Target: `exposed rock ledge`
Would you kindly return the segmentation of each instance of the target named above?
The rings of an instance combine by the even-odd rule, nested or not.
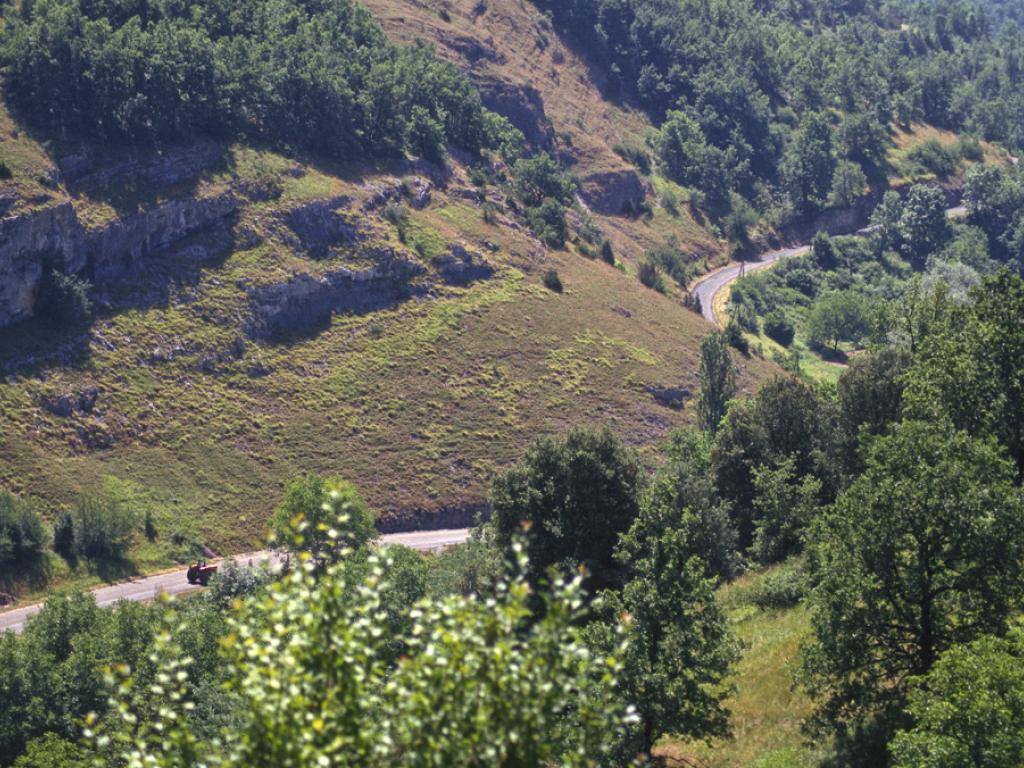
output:
[[[419,263],[395,254],[391,249],[382,249],[375,254],[377,263],[374,267],[362,270],[342,268],[329,271],[321,275],[299,274],[286,281],[248,288],[253,317],[246,330],[251,337],[266,337],[315,325],[328,320],[332,314],[340,312],[364,312],[387,306],[413,293],[412,280],[425,272],[425,268]]]
[[[644,201],[646,193],[643,183],[639,175],[631,169],[622,169],[593,174],[582,179],[580,194],[586,204],[595,212],[604,214],[619,215],[629,208],[635,208]]]
[[[103,227],[90,229],[83,227],[72,204],[66,201],[32,212],[0,220],[0,328],[31,316],[45,262],[68,273],[82,273],[97,283],[117,278],[149,256],[192,234],[222,223],[239,209],[242,201],[229,190],[207,197],[173,199],[137,213],[113,219]]]

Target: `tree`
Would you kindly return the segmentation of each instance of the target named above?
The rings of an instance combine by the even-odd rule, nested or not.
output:
[[[863,166],[871,168],[880,168],[885,164],[888,137],[885,128],[875,115],[865,112],[856,112],[847,115],[841,128],[841,138],[847,157]]]
[[[699,543],[690,539],[685,528],[654,529],[640,522],[623,537],[618,559],[631,576],[621,593],[604,593],[601,607],[611,618],[587,629],[591,644],[604,652],[618,641],[615,627],[621,620],[626,641],[620,682],[636,708],[638,722],[631,730],[633,748],[627,752],[649,755],[657,739],[664,734],[698,737],[723,736],[728,733],[728,717],[722,703],[730,689],[722,682],[737,655],[729,637],[726,620],[715,601],[711,582],[704,576],[705,566],[697,551]]]
[[[897,734],[890,746],[896,768],[1000,768],[1024,764],[1024,639],[1019,628],[1007,639],[986,636],[966,645],[955,646],[946,652],[910,695],[908,711],[914,722],[913,727]]]
[[[841,208],[846,208],[854,205],[859,198],[863,196],[868,186],[868,180],[859,164],[848,161],[840,161],[837,166],[834,173],[828,200],[830,206]]]
[[[51,732],[36,738],[29,742],[24,753],[13,764],[13,768],[89,768],[92,764],[86,752],[74,742],[61,738],[56,734]]]
[[[755,506],[754,535],[751,553],[759,563],[769,564],[781,561],[803,549],[804,530],[811,524],[816,512],[821,489],[821,481],[809,476],[797,478],[795,463],[790,457],[775,466],[761,466],[754,469]]]
[[[725,333],[715,333],[707,337],[702,341],[699,373],[701,388],[698,398],[698,417],[702,428],[710,435],[714,437],[725,414],[728,403],[735,395],[737,390],[736,377],[736,367],[732,359]]]
[[[755,505],[756,491],[753,473],[761,466],[777,466],[790,459],[794,462],[796,482],[811,474],[823,482],[822,502],[832,497],[834,471],[823,458],[829,454],[828,437],[833,416],[826,404],[812,388],[797,379],[779,376],[764,384],[753,398],[734,401],[722,423],[713,445],[711,458],[716,488],[729,507],[736,530],[741,551],[753,546],[755,531],[755,521],[759,513]]]
[[[825,230],[820,230],[816,233],[812,242],[811,253],[814,260],[821,269],[826,270],[833,270],[837,268],[839,264],[839,255],[834,242]]]
[[[517,197],[528,207],[539,207],[547,198],[562,204],[570,203],[575,192],[575,185],[562,171],[555,160],[549,154],[543,153],[531,158],[521,158],[513,165],[514,189]]]
[[[900,248],[902,233],[900,227],[900,222],[903,216],[903,202],[898,192],[894,190],[887,190],[884,194],[882,200],[874,210],[871,217],[871,224],[875,229],[878,253]]]
[[[683,531],[695,554],[700,556],[706,568],[705,576],[723,583],[734,576],[739,566],[735,531],[730,520],[728,505],[722,501],[717,492],[711,467],[710,443],[705,433],[683,428],[672,433],[670,442],[665,451],[666,462],[657,472],[644,493],[638,517],[625,537],[619,543],[617,556],[628,561],[641,556],[640,547],[657,536],[662,531],[670,528]]]
[[[928,674],[943,651],[987,633],[1001,633],[1024,591],[1021,569],[1024,540],[1024,499],[1012,483],[1012,466],[993,443],[975,440],[943,423],[904,422],[892,433],[875,439],[868,454],[866,471],[839,497],[833,508],[820,515],[812,531],[814,579],[810,610],[815,639],[803,648],[805,685],[819,704],[819,720],[836,725],[863,724],[874,714],[893,717],[905,703],[911,676]]]
[[[508,554],[519,536],[524,537],[531,570],[529,576],[532,583],[539,583],[547,570],[554,567],[570,573],[583,564],[591,574],[590,583],[597,586],[622,584],[613,555],[620,534],[629,529],[638,514],[643,474],[637,458],[608,429],[598,432],[574,427],[562,438],[541,438],[529,447],[524,457],[513,467],[495,479],[491,490],[492,520],[496,545]]]
[[[617,682],[618,661],[585,647],[579,627],[582,598],[580,582],[556,583],[551,594],[534,595],[521,579],[500,586],[493,601],[459,596],[421,600],[403,608],[411,630],[395,638],[387,633],[381,596],[390,572],[386,557],[370,556],[368,571],[350,571],[345,559],[329,564],[319,575],[304,567],[270,586],[270,599],[249,600],[229,621],[230,631],[223,646],[222,661],[236,707],[229,740],[204,738],[193,708],[190,666],[178,644],[179,627],[159,633],[151,656],[162,681],[159,697],[127,677],[115,692],[112,714],[89,723],[92,749],[105,763],[173,768],[200,763],[251,768],[316,765],[369,766],[589,765],[608,762],[629,720]],[[402,659],[395,659],[390,648],[396,640],[406,646]]]
[[[957,427],[983,439],[993,435],[1004,446],[1016,463],[1018,482],[1024,479],[1024,386],[1021,363],[1024,358],[1024,281],[1004,271],[988,278],[971,293],[968,304],[951,307],[935,329],[922,340],[909,375],[907,396],[909,412],[921,419],[949,418]]]
[[[311,474],[292,481],[286,487],[284,497],[273,514],[271,525],[276,539],[294,552],[308,553],[322,564],[337,559],[349,550],[363,547],[378,537],[374,516],[354,485],[338,478],[323,478],[316,474]]]
[[[0,566],[9,566],[20,560],[38,555],[46,542],[46,533],[36,505],[28,500],[23,500],[7,492],[0,491]]]
[[[830,343],[834,352],[838,352],[839,344],[844,341],[857,343],[870,331],[870,319],[863,299],[857,294],[851,291],[839,291],[822,297],[813,305],[808,321],[808,340],[813,346],[823,347]]]
[[[904,205],[900,221],[901,238],[904,253],[915,269],[923,269],[929,256],[938,252],[949,238],[950,232],[945,212],[946,203],[944,194],[940,188],[918,184],[913,186]]]
[[[864,470],[860,447],[863,437],[882,435],[900,420],[905,386],[904,375],[910,366],[911,356],[906,350],[895,347],[886,347],[881,350],[859,354],[853,358],[841,375],[837,384],[838,413],[836,442],[846,474],[852,478]]]
[[[832,184],[836,164],[832,144],[832,130],[828,114],[824,112],[809,112],[804,117],[800,128],[788,150],[783,162],[783,173],[787,191],[797,211],[803,214],[814,214],[825,202]]]
[[[546,198],[540,205],[528,208],[527,217],[534,234],[548,246],[552,248],[563,248],[568,235],[568,228],[566,220],[564,206],[553,198]]]

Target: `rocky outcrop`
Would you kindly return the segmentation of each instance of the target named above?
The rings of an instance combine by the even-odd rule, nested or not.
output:
[[[82,232],[73,208],[68,201],[28,213],[0,220],[0,327],[25,319],[32,315],[38,283],[42,275],[44,260],[52,260],[54,266],[70,271],[78,271],[83,265],[79,248]]]
[[[0,328],[31,316],[40,279],[46,266],[70,273],[82,273],[98,284],[111,280],[138,266],[144,259],[195,233],[223,224],[239,209],[241,202],[230,190],[206,197],[185,197],[158,204],[137,213],[114,218],[104,226],[87,229],[83,227],[72,204],[64,202],[19,215],[0,220]]]
[[[319,274],[301,274],[284,281],[268,285],[247,288],[253,317],[247,328],[248,335],[255,337],[269,337],[298,330],[325,322],[335,313],[364,312],[390,305],[410,295],[413,291],[412,281],[426,271],[422,265],[398,255],[390,249],[381,249],[374,254],[377,264],[369,269],[358,270],[344,267]]]
[[[592,174],[581,180],[580,195],[586,204],[595,212],[617,216],[627,210],[635,210],[645,199],[646,191],[639,175],[631,168]]]
[[[284,240],[293,247],[297,246],[315,254],[320,252],[333,245],[346,244],[354,244],[358,239],[356,227],[339,209],[348,207],[353,200],[347,196],[339,196],[323,200],[315,201],[298,207],[285,214],[284,218],[290,232],[284,236]]]
[[[118,218],[102,229],[90,232],[85,236],[83,244],[87,272],[94,281],[102,282],[114,279],[139,265],[142,260],[188,236],[223,223],[241,207],[241,200],[229,190],[218,195],[202,198],[187,198],[171,200],[134,215]]]
[[[554,142],[554,131],[545,111],[542,97],[537,89],[531,86],[513,84],[505,81],[485,80],[477,83],[485,107],[504,116],[517,128],[522,131],[526,139],[533,145],[547,149],[552,149]]]
[[[490,278],[494,273],[494,268],[486,262],[481,254],[470,251],[458,244],[453,244],[449,246],[449,252],[435,257],[432,261],[433,265],[444,280],[451,285],[466,285],[477,280]]]

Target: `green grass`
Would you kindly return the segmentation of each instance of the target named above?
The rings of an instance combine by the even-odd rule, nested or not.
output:
[[[812,704],[805,694],[794,686],[792,673],[799,661],[799,644],[810,632],[808,612],[802,605],[786,610],[762,610],[751,604],[748,599],[753,590],[775,569],[796,567],[792,562],[748,574],[721,588],[718,595],[726,611],[732,629],[742,645],[742,655],[732,680],[736,690],[726,704],[731,712],[732,738],[707,744],[666,740],[661,749],[665,754],[688,757],[709,768],[810,768],[818,764],[824,752],[809,744],[801,730],[802,721],[811,713]]]
[[[0,382],[0,487],[44,499],[51,517],[73,504],[78,493],[116,489],[153,514],[158,534],[153,542],[139,535],[124,572],[160,569],[181,560],[190,543],[203,544],[222,554],[261,546],[268,518],[286,481],[307,470],[344,476],[359,485],[372,505],[393,520],[415,518],[439,509],[473,509],[485,500],[490,480],[539,435],[560,432],[575,422],[610,426],[651,461],[668,430],[692,420],[691,410],[675,411],[656,404],[647,387],[696,386],[699,342],[710,329],[696,316],[603,263],[564,252],[543,252],[526,232],[484,223],[479,209],[438,189],[428,209],[410,212],[410,234],[428,259],[455,242],[481,253],[494,269],[493,277],[459,288],[434,279],[427,295],[365,314],[337,315],[325,326],[283,344],[246,338],[244,327],[250,311],[247,289],[361,262],[358,250],[339,248],[313,259],[278,238],[283,212],[304,201],[346,195],[353,201],[342,214],[357,221],[365,245],[406,250],[380,212],[360,213],[368,183],[395,183],[395,176],[371,168],[342,174],[261,151],[233,146],[229,164],[203,176],[199,191],[278,175],[281,197],[246,203],[237,224],[263,235],[264,243],[199,262],[175,250],[148,261],[141,273],[104,288],[111,300],[86,329],[54,329],[35,321],[0,330],[0,367],[10,370]],[[101,390],[95,411],[60,418],[41,406],[45,397],[94,386]],[[52,557],[43,573],[49,584],[84,585],[123,573],[71,569]],[[754,360],[741,381],[748,391],[774,369]],[[567,289],[558,295],[541,287],[542,273],[556,267]],[[26,582],[3,591],[33,596],[47,584]],[[90,436],[106,435],[107,447],[90,444]],[[206,245],[211,235],[197,234],[188,243]],[[42,360],[31,367],[16,364],[31,355]]]

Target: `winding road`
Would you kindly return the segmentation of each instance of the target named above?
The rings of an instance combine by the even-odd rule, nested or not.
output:
[[[703,316],[713,325],[721,326],[714,314],[714,302],[719,293],[738,278],[742,270],[745,274],[766,268],[781,260],[809,252],[810,246],[805,244],[793,247],[762,252],[756,261],[733,262],[704,276],[695,283],[692,289],[700,299]],[[203,587],[188,584],[183,568],[91,590],[99,606],[108,606],[122,600],[137,601],[150,601],[160,594],[176,595],[195,591]],[[469,529],[449,529],[391,534],[382,537],[381,542],[388,544],[399,544],[423,551],[438,551],[467,540],[469,536]],[[28,618],[41,610],[42,602],[0,613],[0,633],[7,630],[20,632]],[[278,561],[279,554],[265,550],[237,555],[228,558],[240,563],[272,565]],[[965,216],[966,211],[963,205],[947,209],[947,216],[954,218]],[[867,227],[854,233],[860,235],[871,233],[875,227]]]
[[[203,588],[188,583],[186,577],[186,567],[91,590],[100,607],[110,606],[122,600],[135,601],[149,601],[164,593],[172,596],[195,591]],[[419,531],[386,535],[380,540],[386,544],[399,544],[423,551],[438,551],[467,540],[469,536],[469,529],[447,529],[445,530]],[[0,613],[0,632],[7,631],[20,632],[29,618],[42,608],[41,602]],[[233,560],[241,564],[260,564],[269,567],[280,561],[280,554],[264,549],[263,551],[240,554],[214,562]]]
[[[703,317],[709,322],[721,328],[721,324],[714,313],[714,301],[722,290],[739,278],[742,269],[745,274],[766,268],[786,258],[806,254],[810,249],[809,243],[792,247],[759,253],[757,260],[742,262],[734,261],[700,278],[693,286],[692,290],[699,297]],[[962,205],[945,209],[948,218],[960,218],[966,215],[966,208]],[[877,230],[876,225],[856,230],[855,235],[865,235]]]

